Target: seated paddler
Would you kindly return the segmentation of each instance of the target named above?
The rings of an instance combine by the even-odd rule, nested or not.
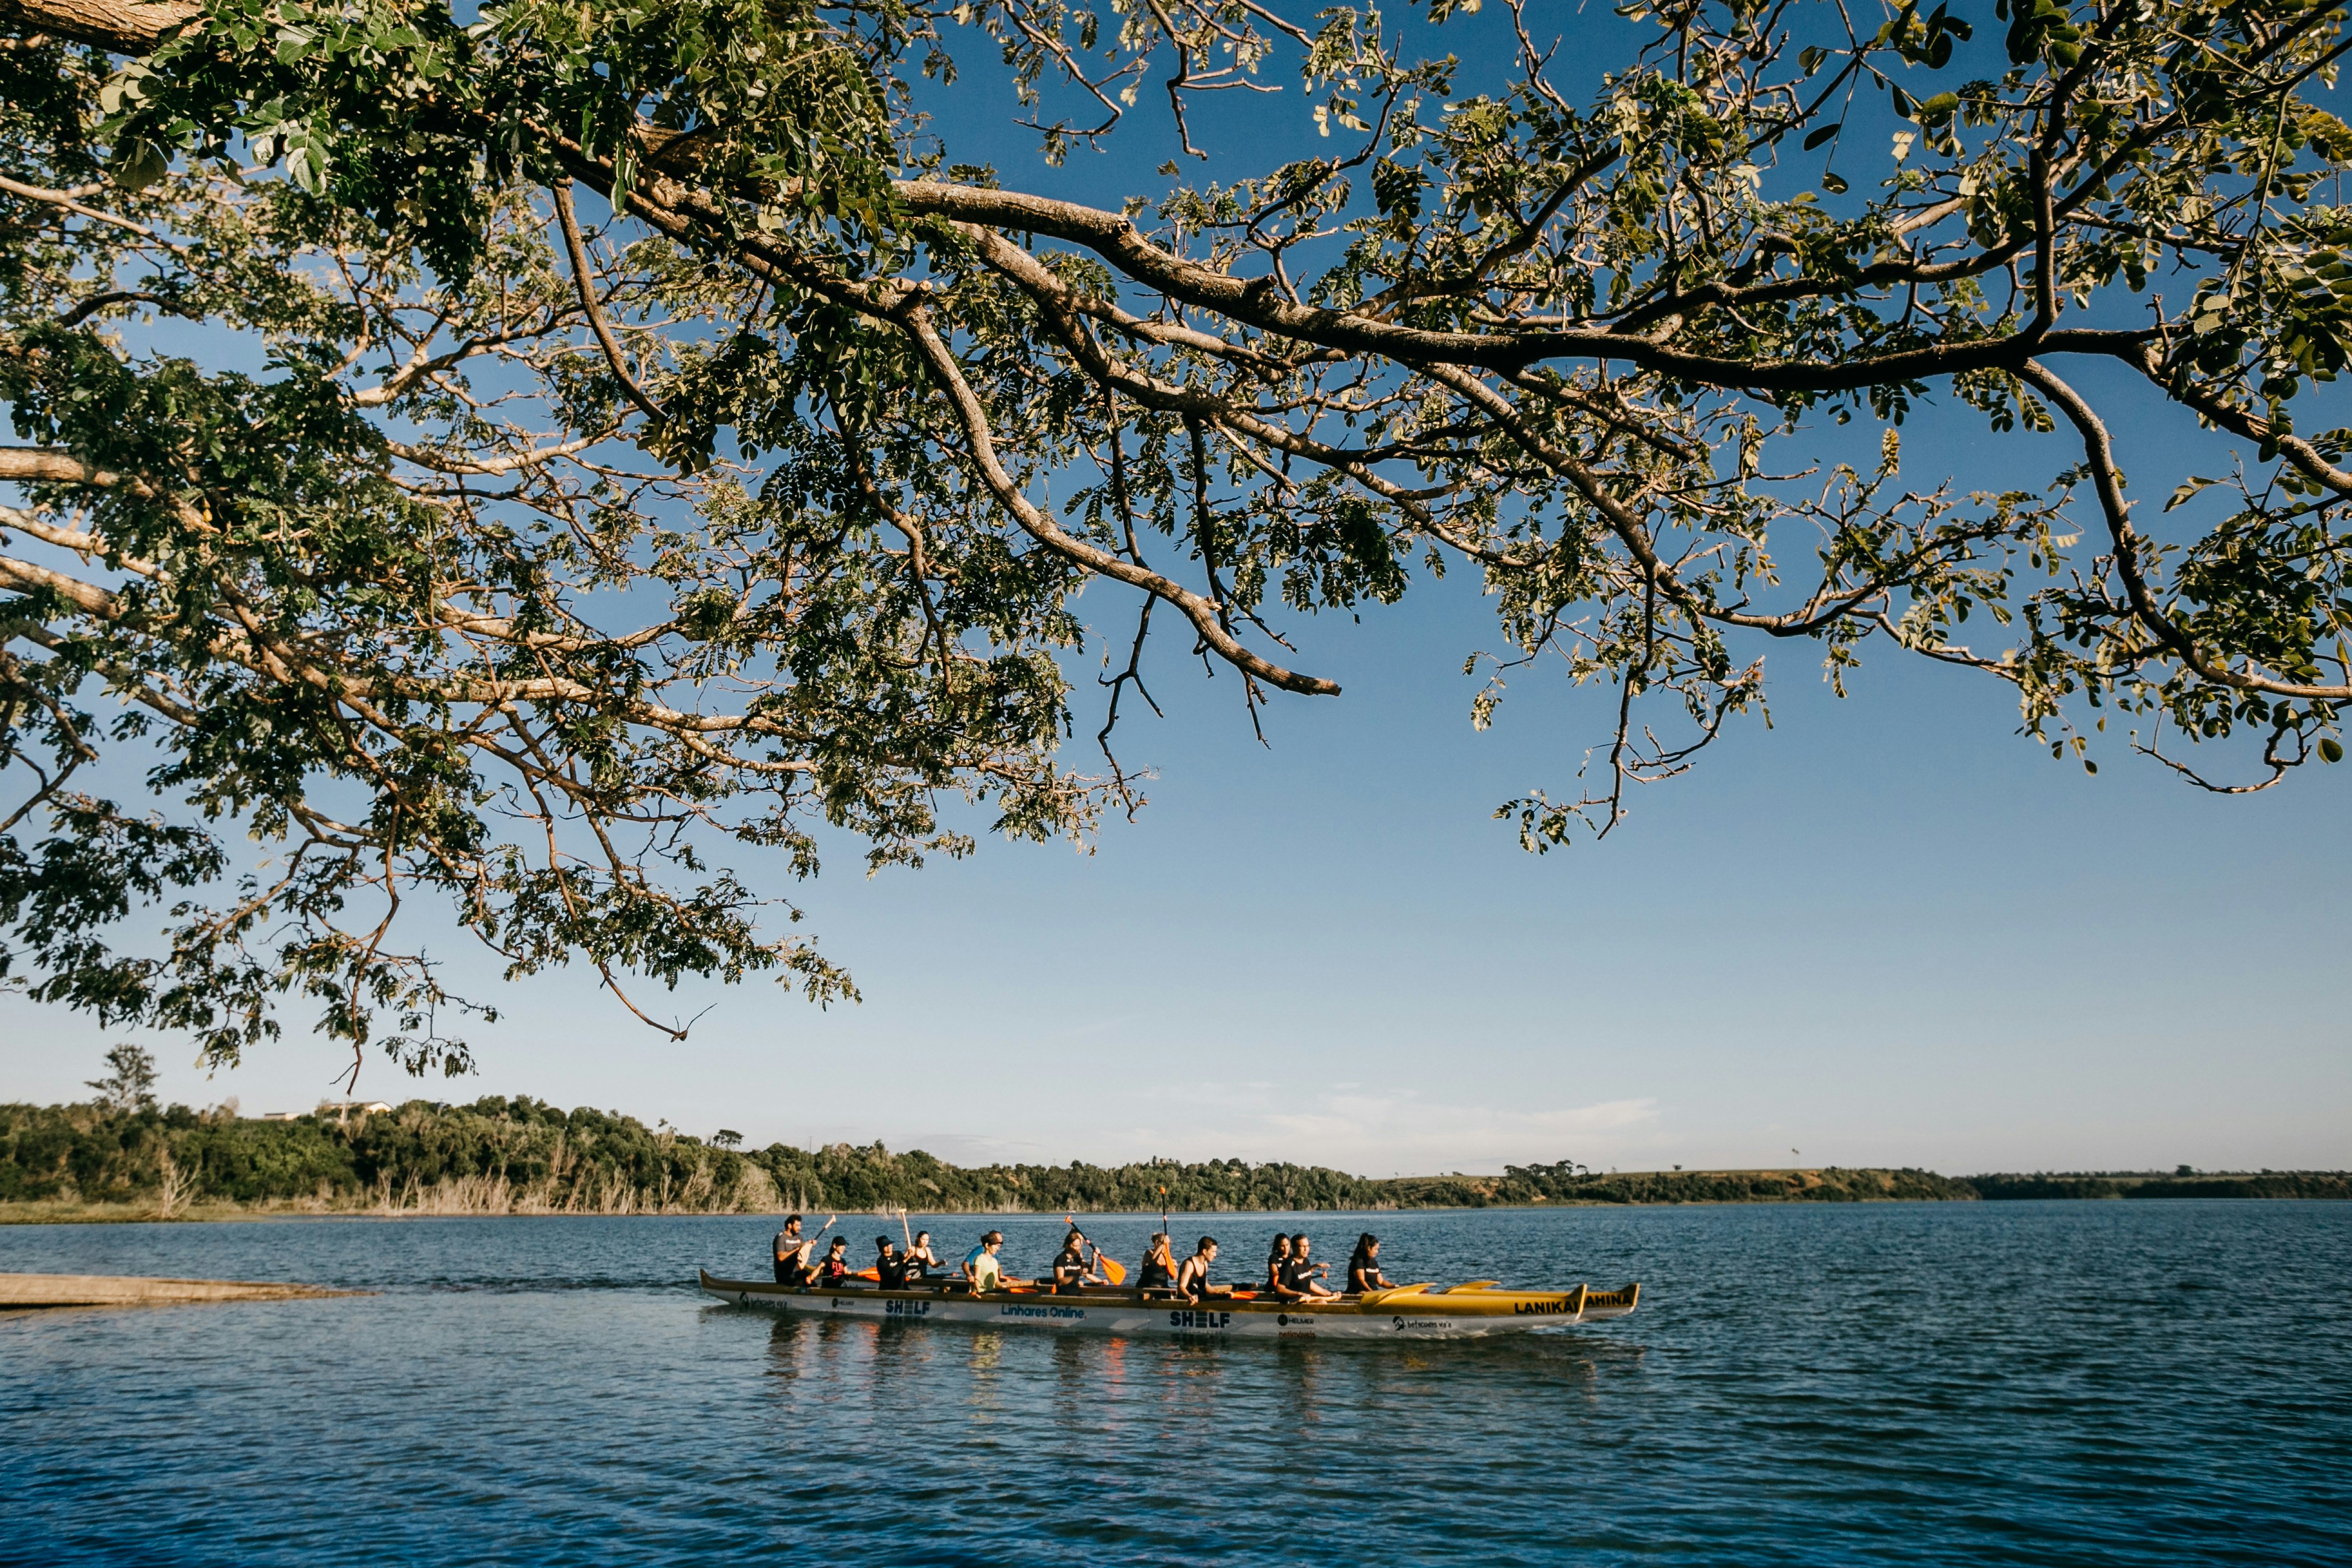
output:
[[[1350,1294],[1393,1288],[1381,1272],[1378,1260],[1381,1242],[1370,1233],[1362,1233],[1348,1267],[1347,1289]]]
[[[992,1230],[983,1236],[980,1243],[964,1258],[961,1267],[962,1276],[976,1294],[1003,1289],[1009,1282],[1003,1272],[998,1255],[1004,1240],[1002,1232]]]
[[[1176,1287],[1181,1293],[1196,1302],[1213,1298],[1231,1297],[1233,1287],[1212,1284],[1209,1279],[1210,1268],[1218,1254],[1219,1245],[1213,1237],[1204,1236],[1200,1238],[1195,1253],[1185,1259],[1177,1272]]]
[[[877,1283],[883,1289],[895,1289],[904,1288],[908,1263],[898,1253],[897,1243],[885,1235],[875,1238],[877,1255],[875,1268]]]
[[[1076,1294],[1088,1285],[1100,1285],[1107,1281],[1090,1267],[1087,1257],[1087,1240],[1077,1227],[1074,1226],[1067,1233],[1063,1248],[1052,1263],[1053,1288],[1055,1294]]]
[[[815,1238],[803,1237],[801,1215],[788,1215],[783,1227],[775,1237],[772,1247],[776,1282],[781,1285],[803,1286],[810,1283],[813,1271],[808,1258]]]
[[[827,1253],[815,1270],[815,1283],[823,1287],[838,1287],[845,1283],[850,1275],[846,1254],[847,1242],[845,1237],[836,1237],[831,1241]]]
[[[905,1255],[907,1281],[911,1285],[923,1283],[930,1270],[942,1267],[942,1261],[932,1248],[931,1234],[927,1230],[915,1233],[910,1245]]]
[[[1278,1300],[1292,1301],[1303,1300],[1307,1293],[1295,1281],[1292,1270],[1292,1237],[1285,1233],[1278,1233],[1273,1237],[1267,1259],[1265,1276],[1257,1291],[1261,1296]]]
[[[1137,1288],[1143,1290],[1166,1290],[1174,1289],[1176,1279],[1176,1267],[1172,1258],[1170,1237],[1166,1232],[1154,1234],[1136,1277]]]
[[[1291,1257],[1283,1272],[1284,1282],[1302,1299],[1332,1299],[1339,1294],[1321,1281],[1319,1275],[1328,1273],[1328,1265],[1311,1260],[1311,1240],[1306,1233],[1297,1233],[1291,1238]]]

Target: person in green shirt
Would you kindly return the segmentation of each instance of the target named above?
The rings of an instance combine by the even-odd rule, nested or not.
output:
[[[991,1231],[982,1237],[980,1244],[968,1253],[962,1263],[962,1272],[976,1294],[998,1289],[1012,1282],[1003,1274],[997,1255],[1004,1240],[1001,1232]]]

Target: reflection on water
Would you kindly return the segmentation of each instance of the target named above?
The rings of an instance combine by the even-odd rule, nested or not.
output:
[[[695,1267],[755,1268],[772,1222],[727,1218],[435,1221],[0,1230],[0,1268],[296,1279],[382,1289],[374,1298],[0,1318],[0,1562],[235,1563],[679,1561],[770,1547],[863,1563],[1005,1563],[1076,1551],[1111,1562],[1255,1563],[1376,1558],[1399,1563],[2332,1563],[2352,1562],[2345,1455],[2352,1449],[2352,1205],[2180,1203],[1748,1208],[1303,1217],[1339,1238],[1369,1223],[1411,1277],[1645,1285],[1642,1312],[1607,1326],[1451,1343],[1132,1342],[939,1323],[786,1319],[708,1301],[688,1288]],[[1051,1252],[1057,1223],[937,1221],[943,1236],[999,1223],[1019,1272]],[[1217,1215],[1214,1228],[1239,1257],[1300,1217]],[[1118,1256],[1139,1255],[1155,1218],[1090,1226]]]

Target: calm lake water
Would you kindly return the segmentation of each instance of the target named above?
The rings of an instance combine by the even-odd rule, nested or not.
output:
[[[1342,1259],[1358,1228],[1379,1231],[1391,1278],[1645,1285],[1639,1313],[1609,1325],[1464,1343],[1226,1346],[774,1318],[702,1300],[693,1269],[756,1274],[772,1221],[736,1218],[443,1220],[0,1228],[0,1269],[289,1279],[381,1289],[364,1299],[0,1316],[0,1558],[12,1563],[667,1563],[772,1547],[861,1563],[1021,1563],[1084,1553],[1114,1563],[1692,1563],[2347,1564],[2352,1552],[2352,1204],[2110,1203],[1706,1208],[1180,1219],[1181,1237],[1213,1230],[1230,1259],[1257,1259],[1278,1223]],[[1044,1264],[1059,1226],[1002,1220],[1017,1270]],[[1118,1218],[1092,1227],[1118,1255],[1138,1256],[1152,1223]],[[931,1225],[958,1253],[985,1221]],[[844,1220],[862,1249],[880,1226]]]

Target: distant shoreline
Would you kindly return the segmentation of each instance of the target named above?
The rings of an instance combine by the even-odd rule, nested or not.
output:
[[[2352,1198],[2352,1178],[2337,1173],[2072,1173],[1952,1177],[1916,1168],[1603,1172],[1571,1159],[1506,1167],[1500,1175],[1443,1174],[1379,1178],[1286,1162],[1142,1160],[1118,1165],[1010,1163],[959,1166],[919,1150],[894,1152],[880,1144],[745,1149],[732,1131],[705,1139],[614,1111],[493,1095],[463,1106],[425,1100],[326,1106],[300,1115],[245,1118],[229,1107],[0,1104],[0,1224],[492,1215],[776,1214],[929,1214],[1379,1213],[1462,1209],[1804,1202],[1969,1201],[2021,1198]]]
[[[1712,1183],[1783,1179],[1798,1189],[1785,1195],[1570,1197],[1517,1202],[1278,1207],[1171,1207],[1170,1214],[1199,1218],[1242,1215],[1364,1215],[1575,1209],[1696,1207],[1832,1202],[2163,1201],[2340,1201],[2352,1197],[2352,1173],[2333,1172],[2200,1173],[2190,1176],[2148,1173],[2092,1173],[2029,1176],[1945,1178],[1954,1190],[1931,1195],[1810,1197],[1798,1184],[1823,1175],[1821,1170],[1780,1170],[1610,1173],[1612,1184],[1672,1185],[1677,1176]],[[407,1206],[273,1199],[257,1203],[194,1202],[165,1212],[157,1202],[0,1201],[0,1226],[209,1223],[499,1218],[775,1217],[786,1208],[649,1206],[609,1212],[582,1207],[442,1207],[421,1202]],[[1034,1218],[1076,1213],[1098,1218],[1157,1218],[1161,1210],[1055,1205],[1039,1208],[910,1208],[916,1217]],[[897,1205],[864,1207],[812,1204],[803,1208],[866,1217],[894,1218],[902,1211]],[[1830,1173],[1843,1179],[1890,1178],[1898,1173],[1878,1169],[1831,1169]]]

